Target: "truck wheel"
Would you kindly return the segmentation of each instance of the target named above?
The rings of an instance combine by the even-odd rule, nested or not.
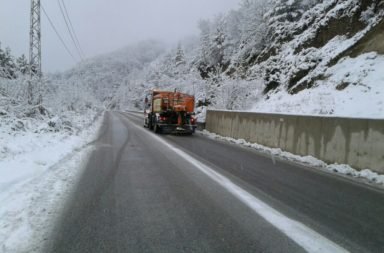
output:
[[[156,123],[154,127],[154,132],[157,133],[161,133],[162,131],[161,127],[159,127]]]

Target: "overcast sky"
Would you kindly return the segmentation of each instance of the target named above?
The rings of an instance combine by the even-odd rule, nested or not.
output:
[[[157,39],[169,43],[177,44],[177,41],[189,35],[198,34],[197,23],[199,19],[211,18],[215,15],[238,7],[240,0],[104,0],[64,0],[81,45],[87,57],[112,51],[145,39]],[[29,37],[29,16],[30,0],[0,0],[0,41],[3,47],[10,47],[14,55],[18,56],[24,53],[28,57]],[[42,12],[43,60],[43,71],[49,71],[64,70],[76,64],[65,50]],[[74,54],[75,50],[71,42],[60,11],[57,0],[41,0],[42,4],[55,25]]]

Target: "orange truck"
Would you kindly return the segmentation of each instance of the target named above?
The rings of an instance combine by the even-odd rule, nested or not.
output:
[[[195,102],[194,96],[179,92],[152,90],[147,95],[145,99],[144,112],[144,127],[147,127],[157,133],[168,133],[191,134],[195,133],[196,126],[196,122],[194,110]]]

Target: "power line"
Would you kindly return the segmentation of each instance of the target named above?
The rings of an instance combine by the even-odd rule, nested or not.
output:
[[[64,20],[69,34],[76,49],[78,53],[80,58],[81,58],[82,61],[83,59],[83,58],[80,50],[77,44],[68,22],[62,6],[60,2],[60,0],[57,0],[58,4],[59,4],[60,10]]]
[[[54,25],[52,21],[49,17],[42,4],[41,3],[41,7],[43,11],[43,12],[47,18],[51,26],[55,32],[61,42],[70,56],[72,57],[75,62],[77,62],[76,58],[73,55],[66,44],[65,43],[63,39]]]
[[[83,51],[79,41],[76,33],[71,21],[70,17],[68,13],[68,11],[66,7],[65,2],[64,0],[61,0],[63,5],[64,9],[65,12],[71,28],[72,28],[72,31],[75,38],[78,46],[83,56],[84,58],[85,56],[84,51]]]
[[[84,51],[83,51],[79,41],[73,25],[71,21],[70,17],[68,13],[67,6],[66,8],[65,2],[66,1],[62,0],[61,1],[64,8],[65,13],[69,22],[70,26],[72,30],[72,32],[74,36],[78,46],[83,56],[84,58],[85,56]]]

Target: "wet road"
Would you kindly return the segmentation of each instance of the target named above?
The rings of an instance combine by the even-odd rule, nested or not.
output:
[[[142,119],[140,115],[133,113],[106,112],[99,138],[93,143],[94,149],[87,166],[65,209],[46,248],[46,252],[306,252],[348,251],[355,252],[384,252],[384,195],[383,191],[331,174],[263,156],[250,149],[211,139],[198,134],[191,136],[156,135],[142,127]]]

